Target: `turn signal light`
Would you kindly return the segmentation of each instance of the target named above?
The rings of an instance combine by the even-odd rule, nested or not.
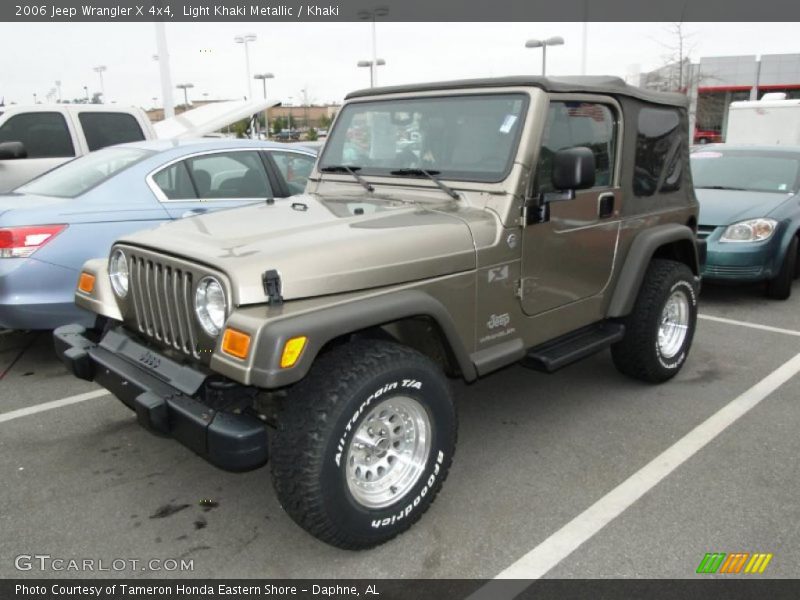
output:
[[[91,274],[86,272],[82,272],[79,279],[78,285],[78,289],[84,293],[91,294],[94,288],[96,277]]]
[[[52,225],[26,226],[0,228],[0,258],[23,258],[31,255],[66,228],[64,224]]]
[[[235,329],[227,328],[224,333],[222,344],[222,351],[230,355],[242,359],[247,357],[251,340],[251,336]]]
[[[299,336],[290,339],[285,343],[282,355],[281,354],[280,367],[283,368],[290,368],[295,365],[302,353],[307,342],[307,336]]]

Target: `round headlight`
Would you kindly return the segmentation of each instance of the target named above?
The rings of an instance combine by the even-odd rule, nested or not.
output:
[[[129,275],[127,259],[123,251],[119,249],[115,249],[112,254],[109,263],[109,275],[113,290],[119,297],[123,298],[127,295],[129,287]]]
[[[223,288],[219,281],[213,277],[205,277],[199,282],[195,296],[195,311],[198,319],[202,327],[209,335],[214,336],[218,335],[225,322],[226,310],[226,301]]]

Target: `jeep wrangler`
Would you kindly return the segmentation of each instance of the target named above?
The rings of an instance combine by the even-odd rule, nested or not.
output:
[[[186,219],[118,240],[107,259],[87,261],[78,283],[76,302],[100,316],[94,330],[72,325],[54,331],[57,353],[77,377],[98,382],[134,411],[141,426],[173,437],[223,470],[248,470],[270,461],[276,495],[291,518],[317,538],[341,548],[360,549],[381,544],[409,528],[428,509],[443,484],[455,452],[457,417],[447,377],[471,380],[515,363],[550,373],[608,347],[618,371],[646,382],[665,382],[685,363],[695,331],[701,252],[695,237],[698,209],[689,171],[686,99],[683,95],[648,92],[608,77],[509,77],[378,88],[349,94],[302,196]]]

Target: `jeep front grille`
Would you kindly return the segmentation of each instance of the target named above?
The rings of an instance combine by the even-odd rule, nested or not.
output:
[[[130,258],[130,289],[137,327],[141,333],[166,345],[197,358],[199,355],[193,310],[193,273],[174,266],[162,263],[152,258],[133,254]]]

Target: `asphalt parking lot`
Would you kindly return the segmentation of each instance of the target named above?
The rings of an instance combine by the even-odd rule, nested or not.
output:
[[[454,382],[461,422],[456,460],[443,490],[424,519],[402,537],[369,552],[347,552],[324,545],[301,530],[280,510],[266,468],[240,475],[218,471],[175,442],[148,434],[116,399],[68,375],[54,357],[48,332],[0,334],[0,547],[0,576],[88,576],[92,573],[15,570],[17,555],[45,554],[68,559],[193,559],[193,572],[123,570],[98,576],[159,577],[487,578],[539,568],[545,577],[584,578],[627,577],[690,578],[706,552],[771,552],[774,556],[762,577],[798,577],[800,560],[800,435],[800,380],[791,361],[800,348],[800,283],[795,284],[795,295],[786,302],[767,301],[757,288],[706,286],[701,298],[701,318],[690,358],[676,380],[654,387],[632,381],[615,372],[607,351],[550,376],[513,366],[470,385]],[[666,450],[686,448],[685,437],[708,418],[724,417],[737,397],[748,408],[658,478],[647,475],[672,456]],[[69,398],[61,407],[46,403]]]

